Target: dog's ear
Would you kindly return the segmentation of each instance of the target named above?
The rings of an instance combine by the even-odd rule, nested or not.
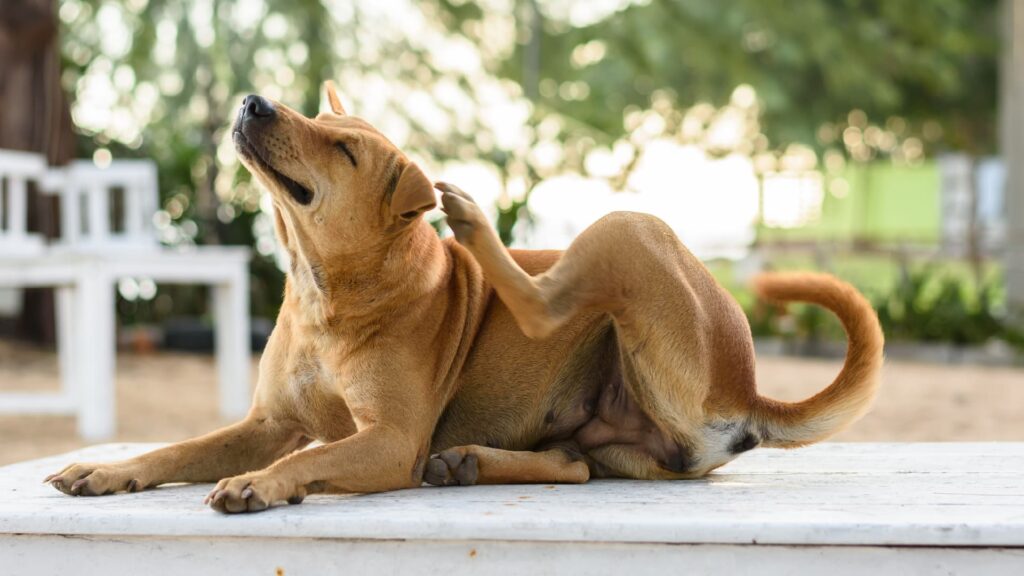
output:
[[[424,212],[433,208],[436,204],[436,199],[433,187],[430,181],[415,163],[409,162],[402,171],[390,200],[390,209],[392,214],[406,220],[412,220]]]
[[[326,80],[324,83],[325,90],[329,103],[331,109],[335,114],[343,116],[347,115],[336,92],[334,84],[331,80]]]

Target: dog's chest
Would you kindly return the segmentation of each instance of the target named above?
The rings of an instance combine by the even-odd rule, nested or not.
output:
[[[307,350],[300,353],[290,368],[288,379],[288,386],[291,393],[297,397],[304,397],[320,395],[324,393],[324,384],[329,380],[329,376],[317,354],[311,350]]]
[[[304,424],[307,435],[325,441],[331,441],[340,439],[352,433],[353,424],[348,408],[337,380],[337,375],[333,375],[313,350],[305,350],[295,356],[288,370],[283,391],[291,408],[292,416]]]

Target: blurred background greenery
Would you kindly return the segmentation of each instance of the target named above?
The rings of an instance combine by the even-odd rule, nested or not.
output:
[[[267,203],[236,159],[226,132],[243,96],[256,91],[313,116],[320,107],[322,80],[336,80],[348,110],[371,121],[438,178],[450,179],[486,202],[507,244],[560,247],[605,208],[647,209],[668,220],[748,309],[756,335],[802,343],[837,340],[842,333],[826,314],[798,307],[786,312],[758,305],[744,289],[752,272],[763,269],[812,268],[833,271],[861,287],[875,302],[890,340],[1020,348],[1024,341],[1007,299],[1003,257],[1007,249],[1005,162],[999,160],[999,102],[1004,4],[996,0],[931,0],[925,3],[872,0],[805,0],[801,3],[683,0],[384,0],[63,0],[59,3],[61,83],[70,97],[79,156],[97,159],[149,157],[159,164],[162,210],[155,218],[164,244],[240,244],[254,247],[252,304],[254,316],[273,319],[281,299],[283,282]],[[206,315],[204,289],[174,286],[142,291],[123,281],[118,304],[121,326],[162,325],[170,319]]]

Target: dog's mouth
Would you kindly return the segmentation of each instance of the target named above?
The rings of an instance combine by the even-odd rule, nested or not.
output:
[[[296,202],[302,205],[309,205],[312,201],[314,196],[312,191],[277,170],[264,158],[241,130],[240,128],[235,128],[232,134],[236,148],[244,158],[254,163],[261,169],[272,176],[288,193]]]

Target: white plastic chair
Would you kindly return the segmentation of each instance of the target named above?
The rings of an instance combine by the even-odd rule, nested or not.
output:
[[[42,156],[30,153],[4,150],[0,152],[0,184],[3,195],[0,199],[0,249],[4,255],[26,255],[37,254],[43,250],[43,240],[39,235],[27,232],[27,191],[29,182],[40,182],[46,177],[46,162]]]
[[[91,440],[110,438],[116,431],[114,375],[116,354],[114,288],[121,277],[148,278],[159,283],[198,283],[212,285],[221,414],[228,419],[244,416],[250,403],[250,337],[248,263],[251,251],[244,247],[193,247],[177,251],[160,246],[152,221],[158,205],[157,171],[152,161],[123,160],[102,169],[88,161],[76,161],[63,168],[31,173],[47,192],[60,196],[62,230],[60,240],[34,250],[20,248],[24,256],[4,250],[6,244],[0,244],[0,286],[57,285],[58,346],[62,373],[62,392],[58,396],[25,393],[0,395],[0,413],[77,413],[79,435]],[[0,151],[0,176],[22,178],[15,168],[3,173],[3,166],[20,166],[9,151]],[[111,198],[120,193],[120,218],[113,218]],[[20,234],[10,245],[29,246],[35,241],[22,239]]]
[[[51,177],[51,188],[60,195],[61,215],[61,236],[58,245],[81,252],[116,253],[124,250],[141,251],[160,251],[160,246],[152,222],[153,215],[157,212],[159,197],[156,165],[150,160],[117,160],[102,169],[90,161],[76,160],[62,169],[55,170],[55,176]],[[115,220],[110,213],[120,199],[120,219]]]
[[[55,288],[58,318],[65,319],[70,309],[76,283],[76,272],[70,261],[45,257],[47,247],[41,235],[27,232],[27,194],[29,182],[41,187],[48,184],[46,159],[40,155],[18,151],[0,150],[0,191],[4,192],[0,200],[0,287],[38,287],[51,286]],[[16,392],[0,393],[0,413],[41,414],[77,413],[78,407],[70,374],[72,344],[68,330],[58,330],[58,348],[62,381],[61,390],[57,393],[24,393]]]

